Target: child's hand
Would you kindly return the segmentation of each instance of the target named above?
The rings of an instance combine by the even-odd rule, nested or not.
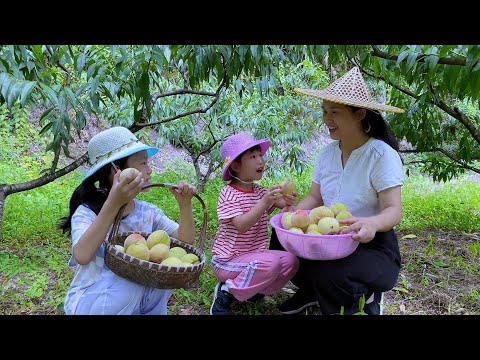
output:
[[[283,198],[285,202],[285,206],[288,207],[292,207],[297,204],[298,200],[298,192],[294,191],[291,195],[283,195]]]
[[[262,198],[262,199],[266,204],[268,206],[272,205],[280,199],[282,198],[282,187],[278,185],[275,185],[270,188],[269,188],[265,194]]]
[[[179,187],[176,189],[172,188],[171,191],[174,195],[176,198],[179,205],[187,204],[190,203],[193,196],[196,192],[196,187],[184,181],[180,181],[177,186]]]
[[[114,205],[119,207],[129,202],[135,198],[141,191],[143,187],[145,181],[141,172],[139,172],[135,177],[133,171],[126,176],[120,181],[120,177],[121,171],[118,169],[114,176],[113,181],[112,187],[109,193],[108,197]]]

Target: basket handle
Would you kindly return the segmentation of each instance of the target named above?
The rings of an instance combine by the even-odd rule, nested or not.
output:
[[[202,206],[203,210],[203,221],[202,226],[200,232],[200,240],[198,244],[198,247],[202,252],[206,238],[207,224],[207,211],[206,206],[204,202],[200,196],[196,194],[192,195],[197,198]],[[121,206],[115,218],[112,229],[106,242],[113,244],[113,239],[117,234],[120,224],[121,219],[125,208],[127,204]],[[163,187],[176,189],[179,187],[175,184],[165,183],[152,183],[142,188],[147,189],[151,187]]]

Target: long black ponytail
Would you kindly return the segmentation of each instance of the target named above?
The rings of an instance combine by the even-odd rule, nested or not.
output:
[[[98,170],[78,186],[74,191],[70,199],[69,206],[69,215],[65,217],[61,217],[57,226],[62,232],[67,234],[71,232],[71,221],[73,215],[79,206],[83,204],[90,209],[97,215],[98,215],[108,196],[110,189],[109,176],[111,171],[112,165],[109,163]],[[124,169],[126,165],[127,157],[113,161],[120,169]],[[98,187],[95,185],[98,181]]]
[[[389,125],[384,119],[380,112],[373,110],[366,109],[366,114],[362,121],[362,126],[366,134],[372,137],[383,141],[389,145],[398,152],[399,150],[399,144]],[[361,108],[358,107],[350,106],[354,112]]]

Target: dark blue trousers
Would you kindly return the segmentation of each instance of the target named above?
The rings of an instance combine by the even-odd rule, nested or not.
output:
[[[374,293],[374,302],[364,306],[363,310],[368,314],[379,314],[381,293],[390,290],[396,285],[401,265],[401,258],[396,234],[393,229],[386,232],[378,232],[373,240],[365,244],[361,243],[353,253],[347,257],[335,260],[311,260],[299,258],[300,266],[298,271],[291,281],[310,297],[317,300],[323,314],[340,314],[343,308],[343,314],[352,314],[359,311],[360,298],[364,295],[365,301]],[[274,229],[273,228],[270,243],[270,249],[285,250],[279,242]]]

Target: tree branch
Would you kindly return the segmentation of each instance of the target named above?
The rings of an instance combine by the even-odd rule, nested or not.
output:
[[[414,99],[418,99],[418,96],[414,94],[411,90],[404,88],[390,80],[389,84],[401,92],[410,96],[414,98]],[[362,72],[376,79],[380,79],[386,82],[386,81],[385,77],[381,75],[377,76],[361,67],[359,64],[355,64],[360,68],[361,72]],[[432,104],[434,104],[433,101]]]
[[[434,100],[428,101],[442,110],[451,116],[456,119],[463,125],[476,141],[480,144],[480,130],[478,130],[473,122],[466,116],[462,113],[458,107],[456,107],[453,109],[449,106],[442,100],[437,97],[435,92],[432,86],[430,86],[431,91],[434,96]],[[398,90],[414,98],[414,99],[418,99],[418,96],[408,89],[406,89],[393,82],[390,79],[389,84]],[[382,81],[386,82],[385,78],[380,75],[378,77],[364,69],[359,66],[360,70],[364,73],[374,78],[384,80]]]
[[[373,50],[371,53],[372,56],[394,61],[398,60],[398,55],[392,54],[382,51],[379,47],[375,45],[371,45]],[[466,59],[464,58],[440,57],[439,56],[438,64],[466,66]],[[421,54],[417,57],[416,62],[425,62],[425,58],[432,55]],[[401,61],[405,61],[408,59],[404,59]]]
[[[191,147],[187,144],[183,142],[181,137],[180,136],[178,140],[182,147],[186,150],[187,150],[191,157],[193,157],[194,152],[192,147]]]
[[[54,160],[53,158],[51,170],[53,172],[56,168],[57,167],[60,154],[61,147],[59,146],[55,151],[54,156]]]
[[[0,184],[0,192],[3,192],[6,196],[10,194],[25,191],[30,190],[34,188],[39,187],[51,182],[60,177],[65,175],[70,172],[74,170],[87,161],[88,157],[88,153],[85,153],[75,161],[71,163],[65,167],[53,173],[47,174],[37,179],[22,183],[12,184]]]
[[[423,164],[427,161],[423,160],[411,160],[413,161],[406,162],[405,165],[415,164],[419,163]]]
[[[70,83],[71,74],[70,73],[60,62],[60,60],[57,60],[55,64],[61,68],[67,75],[67,83]],[[53,51],[50,46],[46,45],[46,48],[50,55],[51,56],[53,56]]]
[[[204,121],[204,122],[208,129],[213,140],[213,143],[209,146],[202,147],[202,148],[199,153],[199,156],[203,155],[211,150],[216,144],[222,140],[223,139],[216,139],[216,137],[214,135],[209,122],[208,123]]]
[[[480,174],[480,169],[478,169],[466,164],[463,160],[459,159],[452,154],[443,149],[439,148],[433,148],[435,149],[425,150],[419,150],[415,149],[409,150],[401,150],[398,152],[407,153],[416,153],[435,152],[439,152],[450,159],[456,163],[461,167],[472,171]]]
[[[131,127],[132,132],[135,132],[144,127],[156,125],[172,121],[190,115],[200,113],[205,113],[219,100],[220,92],[224,85],[223,79],[215,93],[200,91],[189,90],[185,89],[174,91],[167,92],[162,94],[156,94],[160,97],[169,96],[173,95],[190,93],[210,96],[214,96],[213,100],[207,107],[203,108],[199,108],[182,113],[168,118],[153,122],[147,123],[146,122],[133,124]],[[170,95],[164,95],[168,93]]]
[[[152,97],[152,106],[155,102],[159,98],[170,96],[188,94],[200,95],[211,96],[215,96],[218,94],[215,92],[199,91],[187,89],[179,89],[181,90],[166,91],[168,92],[160,93],[155,93]]]

